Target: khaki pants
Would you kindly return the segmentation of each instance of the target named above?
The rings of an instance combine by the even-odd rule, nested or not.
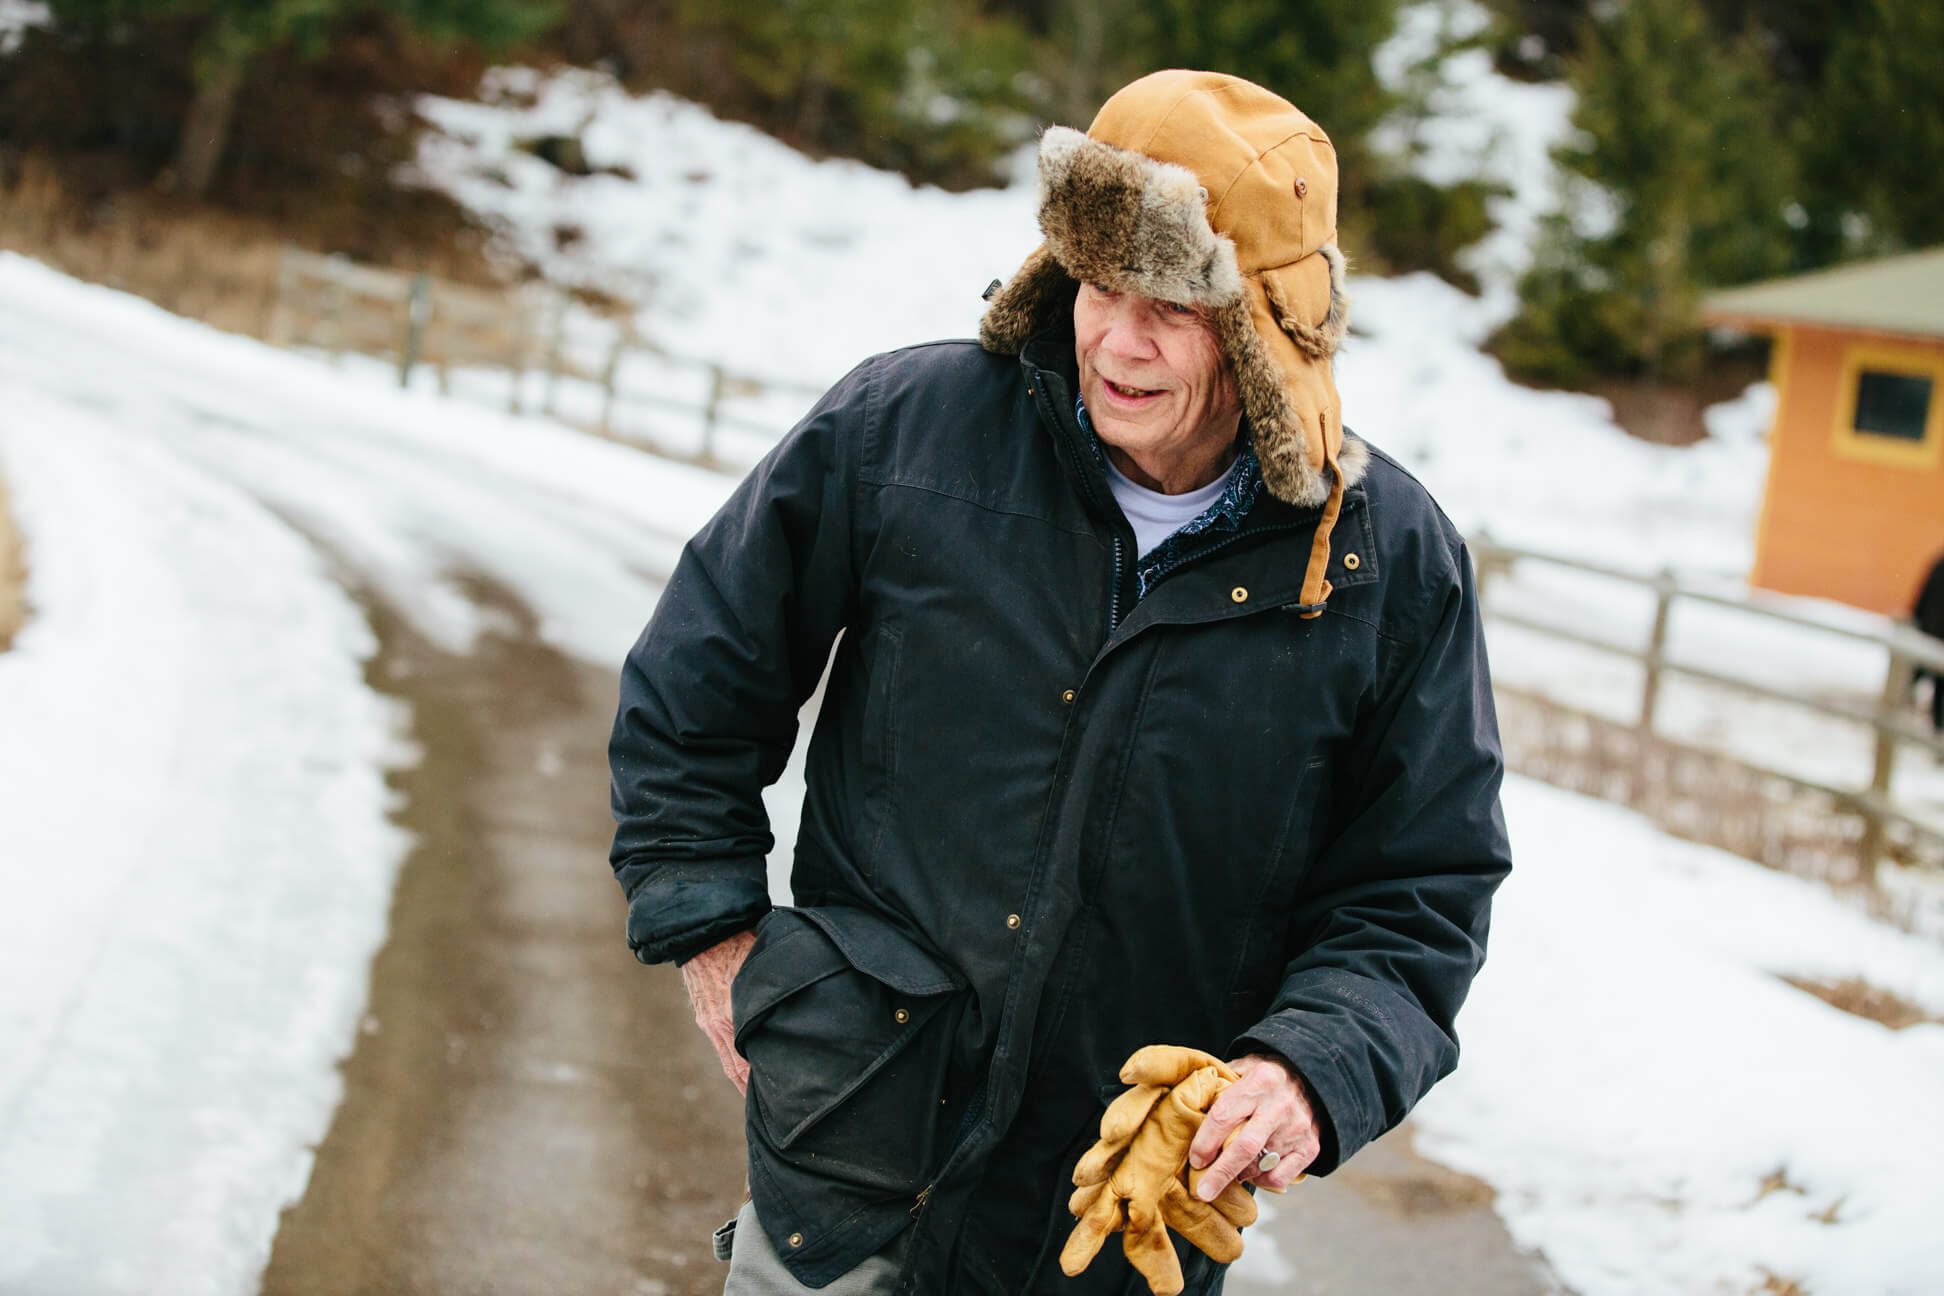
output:
[[[810,1288],[794,1279],[776,1254],[757,1219],[752,1202],[745,1202],[736,1218],[715,1233],[716,1257],[729,1259],[730,1270],[724,1291],[725,1296],[795,1296],[800,1293],[824,1296],[887,1296],[896,1289],[903,1237],[822,1288]]]

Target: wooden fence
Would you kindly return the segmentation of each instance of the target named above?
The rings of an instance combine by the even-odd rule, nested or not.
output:
[[[1910,703],[1914,671],[1919,667],[1944,674],[1944,644],[1903,625],[1879,632],[1835,625],[1803,615],[1785,601],[1732,596],[1684,584],[1668,569],[1649,576],[1587,561],[1500,544],[1483,534],[1469,542],[1478,570],[1481,599],[1495,580],[1522,564],[1547,566],[1651,591],[1655,611],[1643,642],[1616,642],[1573,626],[1486,605],[1487,624],[1509,625],[1633,661],[1641,667],[1642,683],[1632,735],[1617,735],[1612,722],[1582,714],[1590,736],[1583,741],[1603,754],[1589,763],[1606,771],[1605,795],[1651,809],[1672,803],[1676,789],[1652,787],[1685,761],[1691,775],[1709,760],[1736,760],[1756,781],[1786,788],[1861,822],[1852,844],[1858,879],[1870,881],[1894,834],[1906,859],[1934,865],[1944,861],[1944,816],[1927,816],[1893,797],[1893,774],[1899,747],[1911,747],[1944,759],[1944,739],[1914,713]],[[1735,754],[1698,749],[1669,738],[1655,727],[1664,679],[1681,676],[1720,691],[1800,709],[1863,731],[1873,737],[1872,771],[1868,785],[1839,786],[1764,767]],[[1872,706],[1812,695],[1669,656],[1669,628],[1674,608],[1682,600],[1788,625],[1801,633],[1881,648],[1885,662],[1882,684]],[[1750,830],[1784,843],[1801,841],[1799,831],[1781,832],[1758,825]],[[1523,702],[1558,703],[1502,684],[1498,692]],[[1688,809],[1684,835],[1708,837]],[[1751,795],[1779,805],[1784,799],[1771,790]]]
[[[485,370],[504,374],[508,412],[523,413],[529,407],[607,438],[625,441],[666,457],[713,467],[734,466],[721,441],[724,430],[777,438],[791,420],[750,416],[737,409],[753,400],[778,395],[807,404],[822,388],[740,374],[718,364],[672,354],[638,333],[629,319],[592,310],[557,288],[531,287],[496,293],[431,278],[359,265],[345,259],[286,249],[282,255],[268,338],[274,345],[322,350],[336,363],[347,352],[377,357],[395,365],[400,386],[409,386],[415,370],[430,367],[443,393],[452,391],[454,372]],[[633,412],[654,409],[692,416],[700,435],[692,444],[645,429]],[[646,391],[625,381],[630,367],[684,375],[699,392],[693,399],[668,394],[666,382]],[[597,401],[568,407],[562,393],[579,383],[597,393]],[[537,402],[530,398],[533,380],[542,384]]]

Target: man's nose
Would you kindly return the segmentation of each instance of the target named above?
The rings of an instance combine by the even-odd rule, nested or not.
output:
[[[1101,340],[1101,347],[1116,355],[1132,359],[1143,359],[1152,356],[1157,350],[1150,325],[1143,312],[1131,309],[1123,302],[1110,317],[1107,329]]]

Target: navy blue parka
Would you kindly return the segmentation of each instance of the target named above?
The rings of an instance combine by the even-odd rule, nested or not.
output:
[[[1062,320],[1012,358],[951,341],[875,356],[832,389],[689,545],[625,668],[612,744],[615,871],[628,899],[628,940],[643,962],[681,960],[752,927],[758,940],[734,987],[737,1040],[752,1066],[747,1112],[751,1187],[765,1232],[798,1278],[819,1286],[905,1233],[905,1290],[916,1292],[1145,1292],[1113,1244],[1075,1281],[1058,1271],[1070,1174],[1131,1051],[1155,1041],[1283,1056],[1322,1103],[1324,1174],[1396,1122],[1458,1059],[1453,1019],[1483,958],[1490,897],[1511,863],[1497,798],[1502,766],[1472,573],[1461,539],[1417,481],[1379,452],[1343,500],[1322,616],[1300,616],[1300,591],[1318,515],[1263,494],[1236,529],[1199,536],[1142,598],[1133,598],[1133,539],[1075,414],[1071,324]],[[771,909],[763,861],[773,842],[759,793],[785,766],[800,709],[829,661],[829,680],[812,738],[789,908]],[[1190,1292],[1219,1291],[1221,1269],[1181,1243]]]

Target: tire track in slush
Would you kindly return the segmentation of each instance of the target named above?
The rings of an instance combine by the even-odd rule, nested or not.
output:
[[[261,1288],[266,1293],[610,1291],[665,1296],[720,1292],[725,1270],[709,1254],[708,1235],[742,1199],[742,1107],[693,1022],[678,976],[634,964],[622,943],[623,907],[607,866],[605,737],[611,717],[612,674],[546,648],[524,603],[486,576],[456,578],[489,614],[470,655],[444,653],[381,601],[364,599],[382,646],[367,668],[370,685],[410,703],[421,762],[394,775],[402,821],[417,837],[395,890],[388,941],[372,965],[370,1006],[354,1053],[344,1066],[345,1094],[301,1199],[285,1211]]]

